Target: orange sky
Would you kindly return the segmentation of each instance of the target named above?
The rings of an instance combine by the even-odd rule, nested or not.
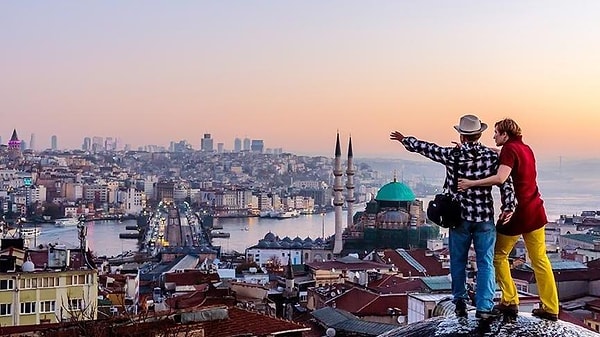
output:
[[[508,116],[520,122],[525,139],[542,159],[600,156],[596,129],[600,123],[600,76],[597,14],[600,3],[586,0],[575,6],[563,1],[525,2],[459,1],[447,3],[436,1],[369,1],[289,2],[280,1],[195,3],[123,3],[107,1],[91,4],[69,1],[46,3],[0,2],[0,39],[3,43],[0,61],[4,68],[0,80],[0,114],[2,142],[7,142],[14,127],[26,142],[34,132],[38,149],[48,147],[50,136],[56,134],[62,148],[80,148],[84,136],[114,136],[135,147],[146,144],[164,144],[185,139],[198,149],[202,133],[208,133],[231,150],[234,137],[264,139],[266,147],[279,147],[294,153],[332,156],[336,130],[346,139],[352,133],[355,157],[415,158],[387,138],[392,129],[445,145],[458,138],[452,127],[462,114],[475,113],[489,124]],[[483,142],[493,146],[491,129],[483,136]]]

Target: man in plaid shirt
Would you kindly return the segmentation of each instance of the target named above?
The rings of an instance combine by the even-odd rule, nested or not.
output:
[[[460,135],[461,144],[458,148],[459,152],[457,158],[451,154],[456,147],[443,147],[411,137],[406,137],[398,131],[391,132],[390,139],[401,142],[408,151],[415,152],[444,165],[446,169],[446,178],[445,187],[447,192],[460,202],[462,224],[449,230],[450,269],[452,280],[453,301],[456,307],[456,316],[467,317],[466,302],[468,298],[466,284],[466,266],[470,247],[472,242],[476,251],[477,275],[475,301],[477,318],[486,319],[498,317],[501,313],[494,308],[493,302],[496,286],[493,259],[496,236],[493,201],[491,187],[477,187],[458,194],[455,176],[471,179],[479,179],[494,175],[499,167],[498,153],[482,145],[479,140],[487,125],[473,115],[465,115],[460,118],[459,125],[454,126]],[[503,217],[510,217],[515,207],[515,199],[512,182],[508,180],[500,186]],[[458,159],[458,172],[454,172],[453,160]]]

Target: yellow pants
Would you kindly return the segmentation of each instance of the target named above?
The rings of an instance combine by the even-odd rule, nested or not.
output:
[[[555,315],[559,313],[559,303],[556,285],[550,262],[546,254],[545,233],[544,227],[529,233],[522,234],[534,273],[538,288],[539,296],[544,310]],[[519,305],[519,300],[515,283],[511,275],[508,257],[520,236],[509,236],[498,233],[496,241],[494,259],[494,264],[496,276],[496,280],[502,292],[501,302],[508,305],[513,304]]]

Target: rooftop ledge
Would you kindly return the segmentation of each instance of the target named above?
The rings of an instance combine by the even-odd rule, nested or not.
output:
[[[419,322],[414,323],[392,330],[378,336],[381,337],[427,337],[431,336],[442,337],[470,336],[523,337],[557,336],[566,337],[596,337],[600,336],[599,334],[571,323],[559,320],[555,322],[544,320],[534,317],[529,313],[520,312],[517,321],[513,323],[504,323],[502,318],[494,320],[488,322],[476,319],[474,313],[470,312],[468,318],[458,318],[454,316],[442,317],[436,317]]]

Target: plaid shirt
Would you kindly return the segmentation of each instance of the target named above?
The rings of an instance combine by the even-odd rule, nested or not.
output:
[[[462,208],[462,219],[469,221],[478,222],[493,221],[494,215],[493,199],[490,187],[473,187],[464,192],[457,192],[454,179],[456,172],[454,172],[452,151],[456,147],[442,147],[435,144],[419,140],[413,137],[406,137],[401,141],[408,151],[418,153],[432,160],[444,164],[446,169],[445,191],[460,201]],[[474,180],[488,177],[495,174],[499,166],[498,154],[492,150],[482,145],[478,142],[466,142],[459,147],[458,163],[458,177]],[[511,178],[509,177],[500,187],[502,203],[501,211],[512,211],[517,207]]]

